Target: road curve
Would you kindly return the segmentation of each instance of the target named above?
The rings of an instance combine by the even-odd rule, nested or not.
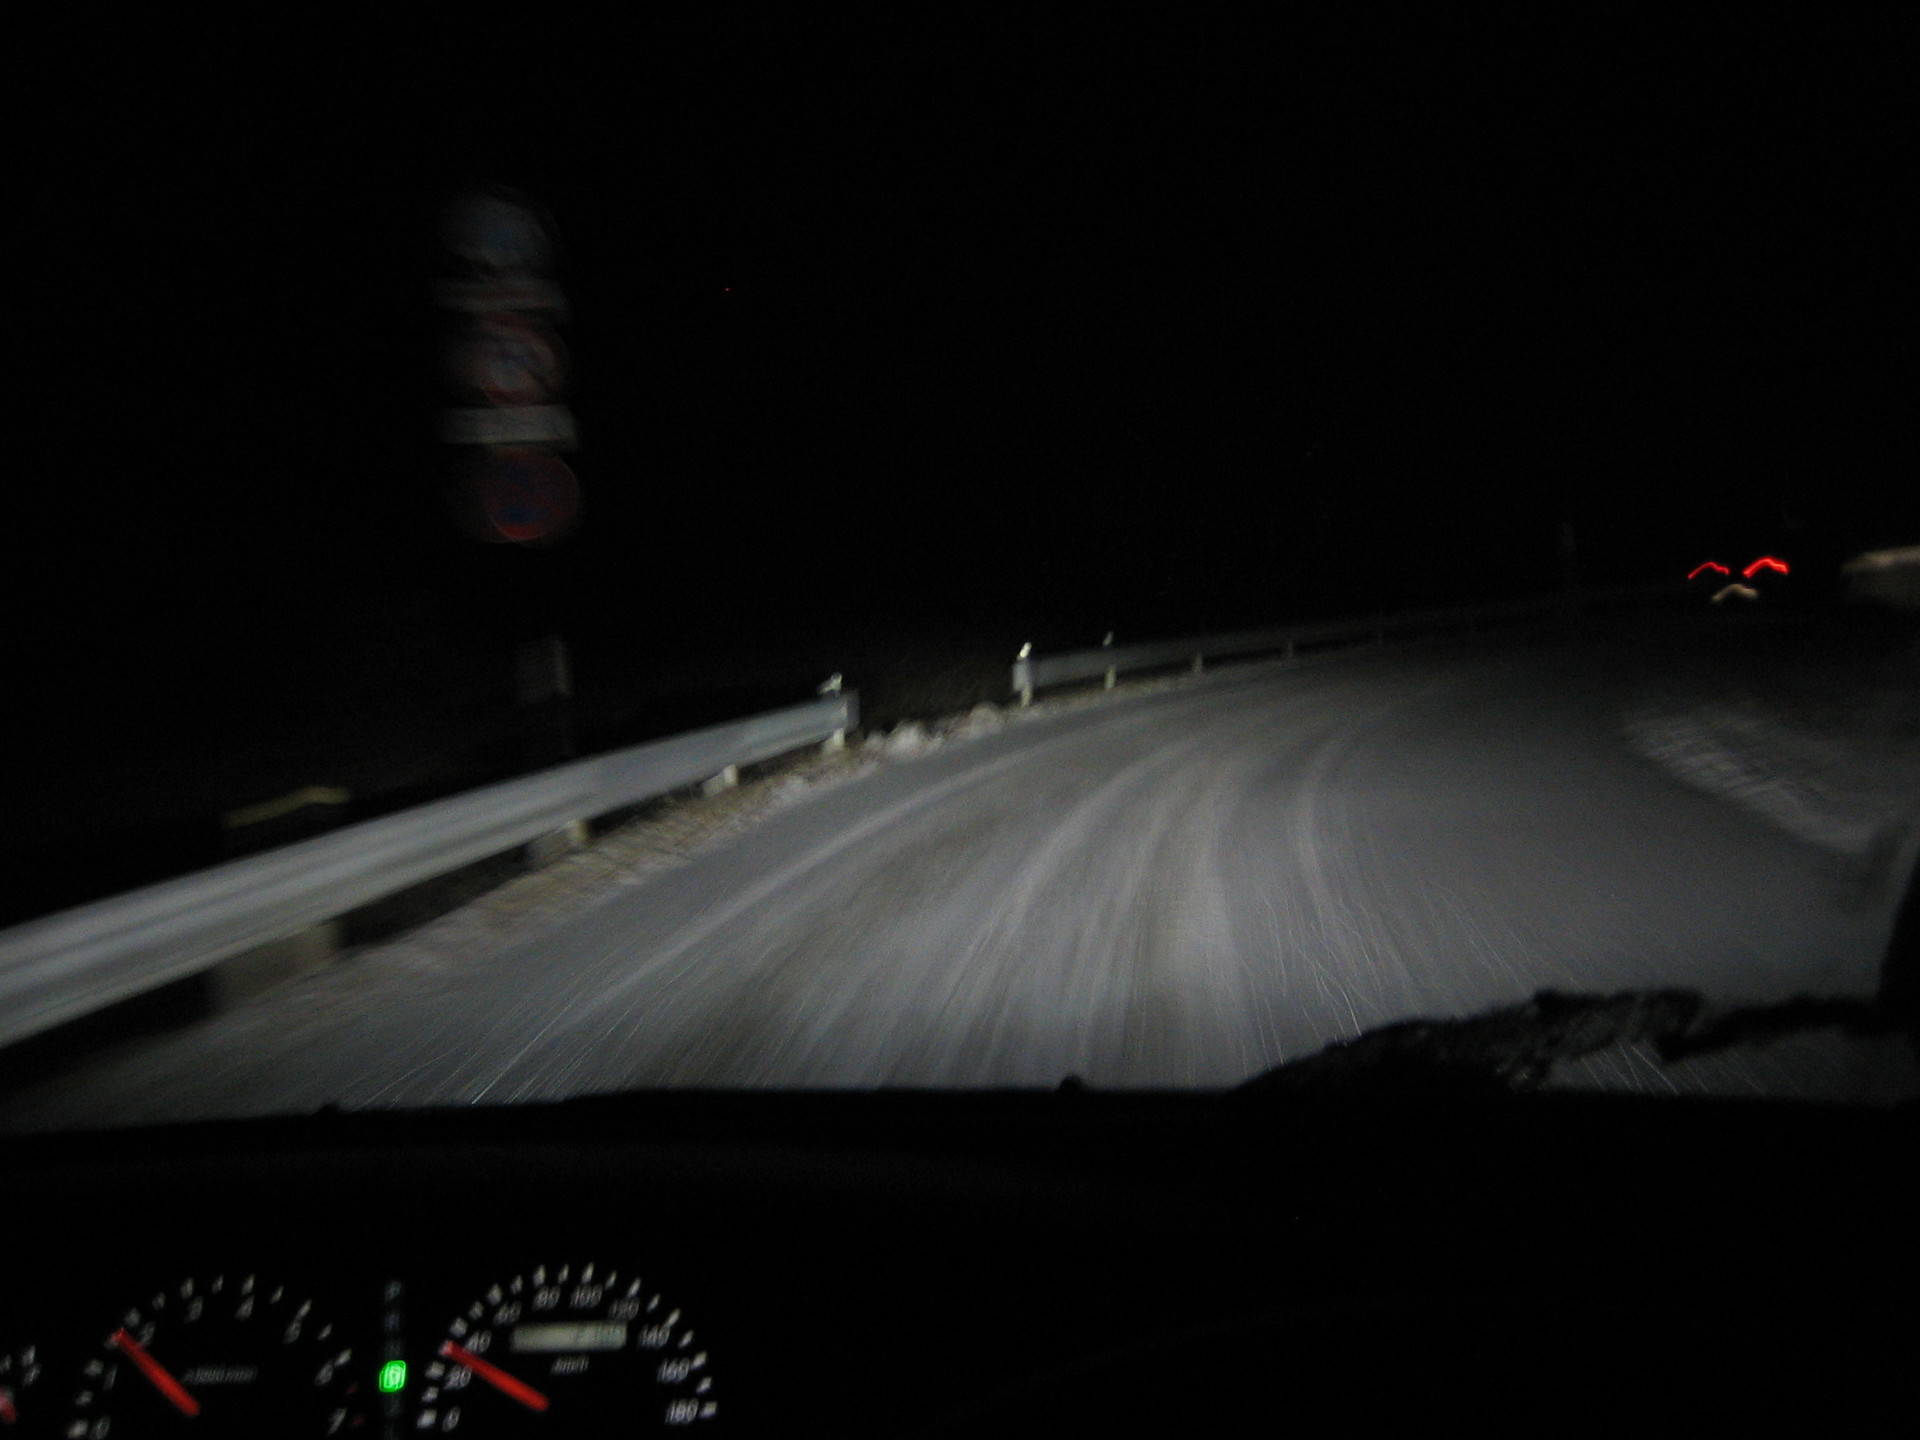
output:
[[[1645,662],[1622,640],[1508,636],[1376,652],[1316,666],[1223,671],[1190,686],[1021,723],[823,791],[684,865],[617,889],[534,935],[445,972],[384,964],[379,953],[0,1101],[0,1124],[30,1128],[363,1106],[517,1101],[639,1086],[1052,1085],[1072,1073],[1097,1086],[1219,1086],[1396,1018],[1469,1014],[1550,987],[1580,990],[1686,985],[1728,1002],[1873,993],[1895,897],[1864,890],[1813,847],[1667,777],[1623,742],[1622,716],[1645,685]]]

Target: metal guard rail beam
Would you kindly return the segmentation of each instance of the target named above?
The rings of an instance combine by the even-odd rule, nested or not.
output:
[[[1127,672],[1191,663],[1198,669],[1205,658],[1293,652],[1300,645],[1455,627],[1564,610],[1569,603],[1564,595],[1385,615],[1371,615],[1261,630],[1223,633],[1122,646],[1102,646],[1040,658],[1029,656],[1014,661],[1010,685],[1026,704],[1036,689]],[[1575,603],[1579,606],[1653,598],[1673,587],[1645,585],[1582,593]]]
[[[858,724],[858,693],[845,693],[602,755],[452,797],[26,923],[0,933],[0,1044],[6,1044],[211,967],[234,956],[325,922],[399,890],[615,810],[843,733]]]

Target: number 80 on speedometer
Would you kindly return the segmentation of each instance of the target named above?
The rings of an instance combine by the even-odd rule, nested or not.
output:
[[[682,1310],[631,1273],[588,1265],[539,1266],[490,1287],[447,1325],[427,1366],[414,1423],[417,1432],[474,1434],[480,1437],[521,1435],[612,1437],[712,1423],[719,1416],[708,1354]]]

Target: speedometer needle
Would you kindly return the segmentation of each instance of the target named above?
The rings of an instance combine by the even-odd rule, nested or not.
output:
[[[544,1411],[550,1407],[548,1398],[528,1385],[453,1342],[447,1341],[439,1348],[441,1356],[452,1359],[511,1398],[534,1411]]]
[[[201,1406],[188,1391],[122,1327],[111,1338],[111,1342],[128,1355],[146,1377],[180,1412],[189,1417],[197,1416]]]

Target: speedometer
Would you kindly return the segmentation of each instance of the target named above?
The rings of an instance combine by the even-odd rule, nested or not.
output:
[[[682,1309],[642,1280],[639,1273],[584,1264],[541,1265],[492,1285],[454,1318],[437,1341],[435,1354],[426,1366],[415,1426],[418,1431],[496,1436],[529,1435],[590,1437],[602,1440],[715,1422],[719,1411],[708,1352]]]

